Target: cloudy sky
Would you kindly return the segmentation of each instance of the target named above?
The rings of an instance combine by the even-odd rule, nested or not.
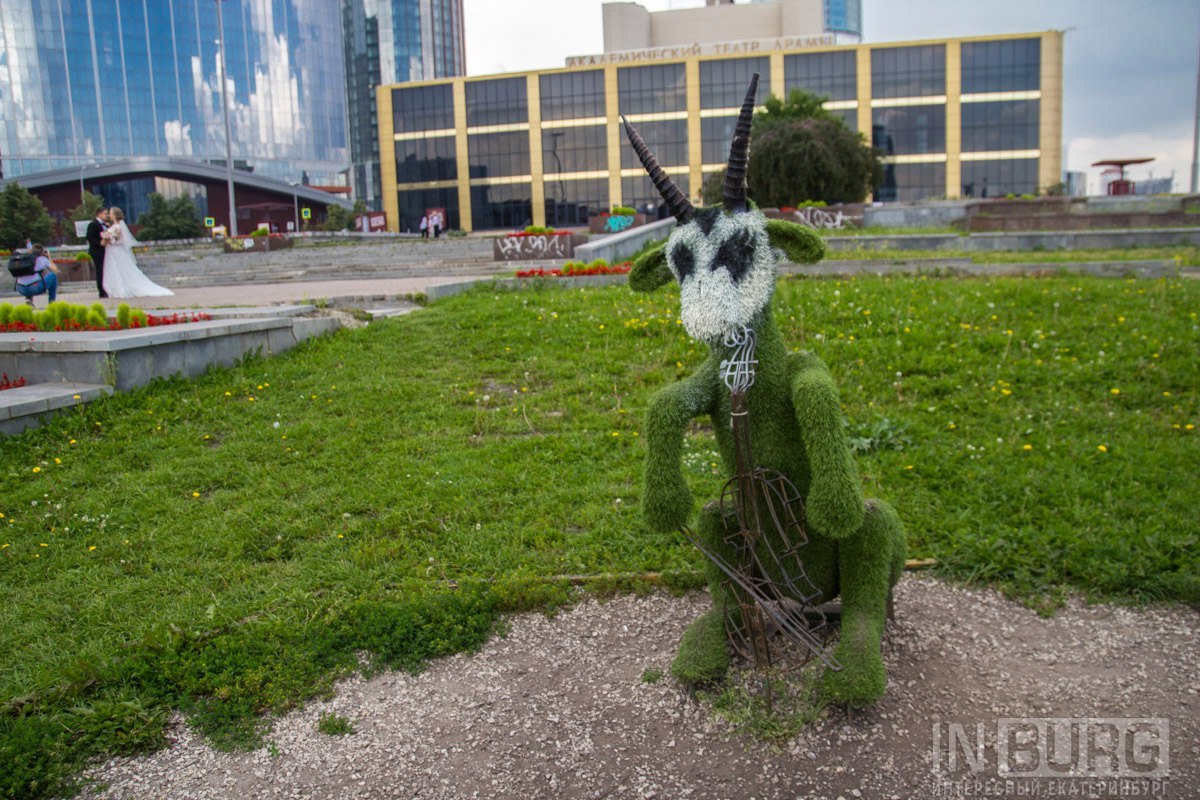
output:
[[[1200,3],[1192,0],[864,0],[864,40],[873,42],[1065,29],[1064,52],[1064,142],[1068,169],[1088,171],[1092,191],[1096,190],[1099,170],[1087,166],[1100,158],[1154,156],[1157,161],[1130,171],[1134,177],[1175,175],[1175,191],[1187,191],[1189,184],[1196,96],[1197,61],[1200,56]],[[464,0],[469,75],[564,66],[565,57],[602,52],[601,0],[516,0],[502,4],[491,0]],[[704,6],[703,0],[640,0],[651,11]]]

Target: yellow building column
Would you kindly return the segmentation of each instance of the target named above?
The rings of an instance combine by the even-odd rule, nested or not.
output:
[[[945,133],[946,162],[945,177],[945,196],[949,199],[956,199],[960,196],[962,183],[961,144],[961,41],[951,40],[945,44],[945,86],[946,98],[945,121],[946,128]]]
[[[546,226],[546,216],[545,189],[540,109],[540,78],[538,73],[529,73],[527,77],[527,94],[530,158],[532,217],[532,224],[536,226]]]
[[[688,154],[687,159],[689,167],[689,188],[688,195],[695,206],[701,206],[700,191],[703,182],[702,155],[702,132],[700,112],[700,101],[699,58],[690,58],[685,63]]]
[[[784,65],[784,55],[780,50],[770,53],[769,60],[770,82],[771,93],[781,99],[786,99],[787,94],[786,87],[786,79]],[[763,105],[768,97],[759,94],[758,105]]]
[[[1063,180],[1062,148],[1063,34],[1059,31],[1047,31],[1041,35],[1041,58],[1039,123],[1040,125],[1038,191],[1043,192]]]
[[[380,86],[376,88],[376,103],[378,123],[380,165],[381,169],[381,192],[383,196],[383,209],[386,215],[388,231],[395,233],[399,231],[399,209],[396,178],[396,165],[392,95],[392,87]]]
[[[607,120],[607,157],[610,206],[622,204],[626,201],[622,195],[621,162],[621,147],[626,139],[620,122],[617,71],[617,66],[609,65],[604,68],[605,100],[605,113]]]
[[[870,46],[866,45],[859,45],[856,50],[856,81],[857,107],[857,123],[858,131],[865,136],[868,145],[873,144],[871,100],[872,95]],[[873,194],[868,194],[866,202],[873,202]]]
[[[457,178],[461,229],[467,233],[473,230],[473,224],[471,204],[469,158],[465,93],[465,81],[461,78],[456,78],[453,83],[453,103],[454,107]]]

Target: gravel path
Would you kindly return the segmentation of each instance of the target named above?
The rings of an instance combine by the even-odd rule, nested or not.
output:
[[[1073,602],[1048,620],[991,592],[964,589],[927,577],[909,575],[897,589],[897,619],[890,624],[884,650],[890,677],[888,694],[876,707],[850,715],[836,708],[794,740],[773,747],[751,739],[688,698],[669,677],[651,685],[640,680],[645,669],[667,669],[683,627],[707,606],[706,595],[622,597],[604,603],[588,601],[555,618],[527,614],[512,619],[508,636],[491,640],[478,654],[441,659],[419,676],[395,673],[341,682],[336,697],[278,719],[267,748],[252,753],[216,753],[181,723],[173,726],[173,747],[148,757],[112,760],[93,771],[101,798],[522,798],[918,798],[952,795],[978,797],[1093,789],[1093,797],[1116,797],[1140,788],[1142,797],[1200,798],[1200,613],[1178,606],[1139,609]],[[1006,789],[992,748],[998,718],[1156,717],[1169,719],[1171,778],[1164,784],[1119,785],[1020,778]],[[932,773],[934,725],[964,722],[971,736],[982,722],[988,744],[983,772],[940,778]],[[337,738],[316,732],[317,719],[330,712],[349,717],[357,733]]]

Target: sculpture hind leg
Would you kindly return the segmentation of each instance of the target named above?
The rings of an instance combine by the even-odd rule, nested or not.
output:
[[[867,705],[881,698],[886,688],[886,675],[880,650],[889,593],[903,570],[906,545],[904,531],[896,512],[885,502],[869,499],[865,504],[864,522],[856,533],[839,542],[838,567],[842,601],[842,616],[840,638],[834,655],[844,668],[839,671],[827,671],[824,678],[825,687],[830,699],[852,705]]]
[[[726,606],[737,602],[729,588],[723,572],[709,560],[705,558],[707,577],[714,606],[690,624],[683,635],[679,650],[671,666],[671,674],[685,684],[695,685],[718,682],[728,671],[730,664],[730,654],[725,625]],[[736,557],[726,539],[727,533],[719,503],[711,502],[700,511],[696,533],[703,543],[732,562]]]

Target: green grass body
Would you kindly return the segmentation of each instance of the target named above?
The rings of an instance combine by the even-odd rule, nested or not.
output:
[[[642,573],[699,574],[705,561],[681,536],[650,531],[642,523],[643,417],[654,391],[699,370],[708,353],[682,333],[675,290],[640,296],[612,289],[475,291],[414,314],[310,342],[281,357],[153,385],[61,416],[46,427],[0,443],[0,797],[53,797],[86,756],[160,747],[169,710],[181,709],[221,747],[254,743],[265,729],[260,714],[291,708],[357,665],[357,651],[373,652],[378,664],[417,669],[425,658],[477,646],[509,608],[555,607],[571,596],[554,575]],[[901,502],[912,557],[936,557],[941,575],[994,585],[1037,608],[1051,611],[1069,588],[1095,599],[1200,601],[1200,537],[1195,520],[1195,476],[1200,470],[1200,402],[1200,281],[1124,281],[1076,277],[945,280],[899,277],[780,281],[772,307],[785,343],[818,354],[831,373],[853,433],[906,425],[906,437],[880,436],[856,458],[865,495]],[[683,437],[683,475],[694,497],[714,498],[725,480],[715,438],[703,425],[692,424]]]

